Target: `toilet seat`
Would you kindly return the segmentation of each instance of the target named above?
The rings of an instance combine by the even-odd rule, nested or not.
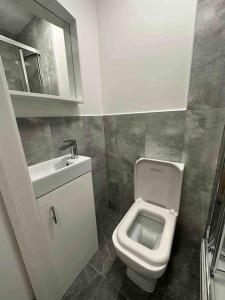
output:
[[[131,207],[121,222],[118,226],[117,231],[117,239],[121,246],[144,262],[153,266],[159,267],[167,264],[170,257],[170,255],[177,217],[177,214],[172,210],[166,209],[150,203],[138,199]],[[156,248],[151,249],[140,243],[141,242],[136,241],[129,236],[129,232],[136,219],[139,215],[143,215],[147,218],[155,220],[163,224],[162,234],[160,239],[159,244]]]

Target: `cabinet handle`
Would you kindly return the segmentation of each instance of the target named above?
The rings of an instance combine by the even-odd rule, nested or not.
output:
[[[52,213],[52,219],[56,225],[57,223],[58,225],[58,222],[55,212],[54,206],[53,205],[50,209]]]

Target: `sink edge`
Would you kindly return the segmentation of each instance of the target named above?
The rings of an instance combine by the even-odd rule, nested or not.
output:
[[[81,176],[87,173],[92,171],[92,169],[91,158],[86,157],[88,158],[87,159],[80,163],[78,168],[74,168],[76,167],[72,165],[70,167],[61,169],[58,173],[58,171],[54,173],[32,181],[32,183],[34,190],[36,198],[39,198],[52,191]]]

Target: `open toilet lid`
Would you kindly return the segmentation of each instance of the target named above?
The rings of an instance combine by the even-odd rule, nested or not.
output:
[[[135,165],[134,184],[134,190],[135,200],[140,198],[144,201],[169,209],[173,209],[177,212],[179,211],[180,199],[182,182],[183,176],[184,164],[180,163],[165,161],[150,159],[146,158],[142,158],[137,161]]]

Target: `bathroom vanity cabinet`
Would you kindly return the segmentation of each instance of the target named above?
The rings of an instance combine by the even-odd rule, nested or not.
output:
[[[98,248],[96,223],[94,202],[92,178],[92,173],[88,172],[43,196],[36,200],[37,201],[43,224],[43,230],[50,246],[56,269],[59,280],[60,287],[63,294],[83,268]]]

